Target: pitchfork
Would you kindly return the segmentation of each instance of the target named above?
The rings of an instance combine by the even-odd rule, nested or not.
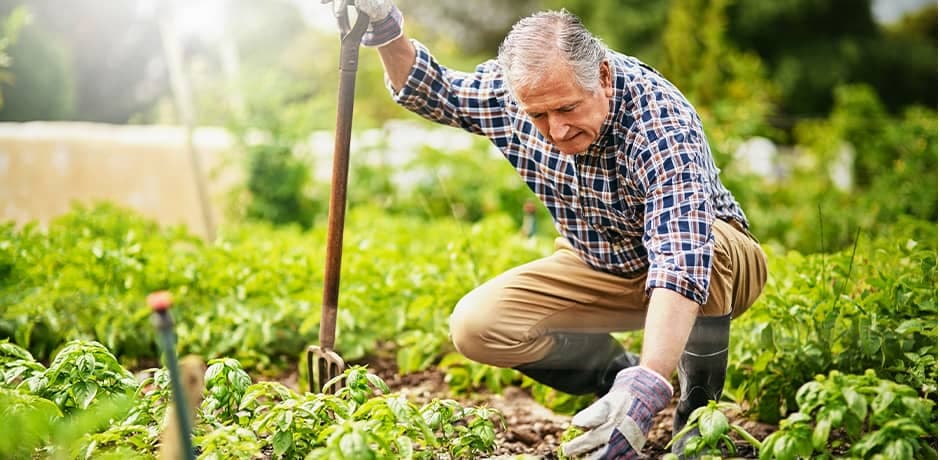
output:
[[[338,379],[327,388],[323,386],[345,371],[345,362],[333,349],[335,342],[337,308],[346,202],[347,181],[355,82],[358,63],[360,41],[367,28],[369,20],[365,14],[359,13],[354,25],[350,25],[348,11],[354,0],[334,0],[333,11],[341,31],[340,75],[330,202],[328,221],[327,246],[319,340],[320,346],[310,346],[307,351],[307,366],[310,392],[322,391],[335,393],[341,386]]]

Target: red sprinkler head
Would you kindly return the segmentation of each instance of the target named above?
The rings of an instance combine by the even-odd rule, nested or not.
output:
[[[147,302],[154,312],[163,312],[169,309],[172,304],[172,295],[167,291],[158,291],[152,293],[147,296]]]

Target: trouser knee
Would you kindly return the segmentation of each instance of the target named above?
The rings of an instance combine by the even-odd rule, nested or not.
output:
[[[483,311],[466,297],[458,303],[450,317],[449,324],[449,331],[452,342],[459,353],[472,360],[480,363],[502,367],[510,367],[518,363],[505,361],[505,359],[500,359],[511,340],[495,328],[494,321]]]

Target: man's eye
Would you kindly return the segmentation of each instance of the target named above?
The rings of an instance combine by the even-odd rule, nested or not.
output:
[[[573,111],[576,107],[577,106],[572,105],[570,106],[566,106],[559,109],[560,112],[569,112]]]
[[[535,119],[539,119],[543,117],[544,117],[544,113],[533,113],[529,114],[530,118]]]

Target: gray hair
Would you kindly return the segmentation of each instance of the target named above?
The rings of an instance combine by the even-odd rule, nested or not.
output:
[[[505,83],[515,95],[515,88],[526,87],[537,83],[545,76],[556,70],[550,67],[560,58],[567,63],[580,87],[589,91],[594,91],[600,88],[600,65],[607,57],[608,49],[601,40],[588,31],[578,17],[563,9],[559,11],[543,11],[521,19],[515,24],[500,46],[498,53],[498,61],[503,71]]]

